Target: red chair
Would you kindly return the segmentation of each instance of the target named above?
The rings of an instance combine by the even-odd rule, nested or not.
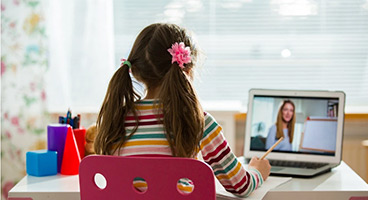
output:
[[[173,157],[132,157],[110,156],[98,156],[94,155],[85,157],[80,164],[79,173],[80,190],[81,200],[104,199],[104,200],[113,199],[147,199],[151,200],[158,199],[176,199],[174,200],[189,199],[194,200],[198,199],[215,200],[216,198],[214,175],[212,169],[205,163],[194,159]],[[183,178],[188,178],[193,182],[194,188],[192,192],[188,194],[184,194],[177,187],[178,181]],[[133,185],[133,180],[138,177],[143,178],[147,184],[147,190],[143,192],[139,192]],[[95,182],[96,174],[101,175],[105,178],[106,184],[101,187],[98,182]]]

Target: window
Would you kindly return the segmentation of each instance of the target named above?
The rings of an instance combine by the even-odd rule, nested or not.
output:
[[[79,49],[74,57],[68,60],[67,66],[74,66],[70,70],[81,70],[69,81],[73,82],[82,77],[84,81],[76,91],[68,90],[53,90],[50,95],[59,95],[64,91],[73,107],[88,105],[98,111],[105,93],[108,82],[114,70],[119,67],[121,58],[126,58],[137,35],[146,26],[155,22],[167,22],[179,24],[194,32],[206,56],[203,67],[198,70],[199,79],[195,81],[195,86],[202,100],[206,102],[221,102],[226,101],[239,102],[246,108],[248,92],[250,88],[325,90],[343,90],[347,97],[347,112],[368,112],[368,0],[337,0],[333,1],[321,0],[213,0],[206,1],[196,0],[137,0],[133,1],[121,0],[112,1],[93,1],[96,7],[103,10],[93,10],[90,1],[78,1],[89,5],[84,6],[79,2],[70,16],[71,9],[63,9],[66,19],[77,20],[75,13],[83,11],[89,21],[74,22],[74,28],[81,28],[73,33],[76,48],[84,37],[78,37],[78,33],[94,34],[96,30],[106,30],[101,37],[93,37],[92,41],[98,46],[98,42],[109,40],[103,48],[86,48],[106,53],[101,56],[98,65],[89,65],[91,59],[97,59],[96,55]],[[100,26],[88,30],[94,20]],[[55,62],[50,57],[50,72]],[[68,4],[74,1],[64,1],[63,5]],[[61,74],[55,73],[53,77],[58,78]],[[54,51],[50,51],[51,57]],[[82,91],[90,94],[82,94]]]
[[[197,0],[125,1],[114,0],[115,51],[116,65],[118,65],[118,58],[127,56],[136,36],[142,28],[153,22],[169,22],[179,24],[193,31],[206,55],[206,59],[203,69],[199,72],[200,80],[194,83],[202,100],[209,101],[241,101],[244,107],[247,103],[248,89],[253,88],[324,90],[343,90],[347,95],[347,106],[351,109],[357,107],[368,109],[368,1],[358,0],[349,1],[339,0],[335,1],[319,0],[271,0],[267,1],[243,0],[201,1]]]

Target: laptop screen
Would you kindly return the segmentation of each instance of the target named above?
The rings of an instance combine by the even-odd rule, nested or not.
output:
[[[282,136],[284,137],[283,141],[279,143],[273,152],[284,152],[296,154],[321,155],[326,156],[335,156],[337,146],[336,141],[338,126],[339,103],[339,98],[333,97],[324,97],[269,95],[259,95],[255,94],[252,100],[250,116],[247,116],[247,120],[251,119],[250,126],[250,150],[263,152],[268,150]]]

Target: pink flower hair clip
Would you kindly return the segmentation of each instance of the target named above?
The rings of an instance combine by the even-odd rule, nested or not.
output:
[[[168,49],[168,51],[172,56],[172,61],[171,63],[177,62],[180,68],[184,69],[184,64],[191,63],[191,52],[189,47],[185,47],[184,43],[182,42],[181,42],[178,44],[177,42],[173,44],[171,48]]]

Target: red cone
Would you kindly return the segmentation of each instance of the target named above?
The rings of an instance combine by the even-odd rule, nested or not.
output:
[[[80,155],[78,149],[75,137],[74,136],[72,127],[68,127],[68,130],[65,143],[64,152],[62,162],[61,171],[60,173],[64,175],[74,175],[78,174],[79,169],[79,165],[81,161]]]

